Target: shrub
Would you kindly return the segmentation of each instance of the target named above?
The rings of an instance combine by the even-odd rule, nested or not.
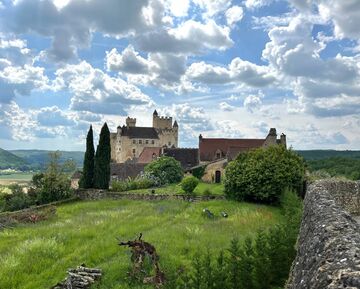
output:
[[[241,154],[233,161],[228,164],[225,171],[225,194],[231,198],[242,201],[250,201],[266,203],[278,203],[282,192],[287,188],[293,189],[299,192],[301,191],[305,172],[305,167],[303,159],[294,152],[285,148],[284,146],[272,146],[268,148],[261,148]]]
[[[200,180],[204,175],[206,167],[206,165],[202,166],[200,166],[192,170],[192,175]]]
[[[158,184],[161,185],[175,183],[177,183],[181,181],[183,177],[183,172],[181,167],[180,162],[176,161],[173,157],[162,156],[145,166],[144,172],[158,179],[160,183]]]
[[[194,190],[199,183],[199,181],[196,177],[192,176],[187,176],[189,177],[185,177],[181,182],[181,186],[185,193],[190,194],[192,194]]]
[[[14,211],[23,209],[28,207],[32,204],[31,200],[27,194],[23,192],[23,188],[17,184],[9,185],[9,189],[11,190],[11,193],[3,196],[3,210],[6,211]]]
[[[122,181],[112,181],[111,186],[111,191],[120,192],[132,190],[149,188],[154,186],[154,181],[145,177],[140,177],[133,179],[129,178],[128,180]]]

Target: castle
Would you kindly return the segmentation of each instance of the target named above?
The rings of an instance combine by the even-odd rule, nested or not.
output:
[[[178,148],[178,125],[176,120],[172,124],[172,117],[160,117],[155,109],[153,116],[153,120],[152,127],[136,127],[136,118],[127,117],[126,121],[126,125],[116,127],[118,132],[110,134],[111,152],[111,159],[113,163],[124,163],[127,161],[132,160],[137,161],[143,152],[147,152],[156,150],[156,148]],[[154,157],[159,156],[156,153]]]
[[[204,138],[201,134],[199,137],[199,144],[198,148],[178,148],[178,135],[179,129],[177,121],[172,122],[172,117],[160,117],[155,109],[153,116],[153,122],[152,127],[136,127],[136,118],[127,117],[125,125],[117,127],[117,133],[110,133],[111,153],[111,177],[119,179],[125,179],[129,177],[135,177],[143,172],[145,165],[149,163],[153,160],[161,156],[170,156],[179,161],[184,171],[190,173],[197,167],[202,166],[206,167],[204,175],[202,179],[208,182],[220,182],[221,177],[228,162],[235,158],[239,153],[254,149],[261,147],[267,147],[273,145],[284,145],[286,148],[286,136],[282,133],[279,139],[275,128],[270,128],[268,135],[264,138],[260,139],[211,138]]]

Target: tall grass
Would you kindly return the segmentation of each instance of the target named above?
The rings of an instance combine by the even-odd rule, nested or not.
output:
[[[90,266],[103,268],[104,276],[97,288],[137,288],[128,284],[126,280],[130,257],[128,249],[117,246],[116,236],[126,240],[135,238],[139,232],[143,232],[143,239],[151,243],[155,246],[160,257],[160,263],[165,272],[176,272],[180,268],[190,266],[192,257],[195,252],[207,248],[213,252],[218,252],[221,248],[225,248],[233,237],[237,237],[240,241],[249,236],[253,236],[258,229],[271,227],[281,222],[283,218],[278,208],[259,205],[226,201],[214,201],[194,203],[190,203],[179,201],[168,201],[148,202],[124,200],[115,201],[111,200],[104,200],[93,202],[81,202],[63,205],[58,208],[57,216],[51,219],[40,223],[29,225],[22,225],[10,230],[0,231],[0,288],[10,289],[15,288],[29,289],[48,288],[64,278],[67,269],[83,263]],[[207,208],[215,214],[215,219],[208,219],[202,215],[203,208]],[[228,219],[220,217],[220,211],[226,211],[229,215]],[[144,285],[137,285],[141,288],[149,288]]]

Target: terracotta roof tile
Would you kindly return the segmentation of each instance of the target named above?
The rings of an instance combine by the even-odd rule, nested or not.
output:
[[[149,163],[154,159],[154,155],[157,157],[159,157],[161,153],[161,147],[145,147],[141,153],[140,154],[137,162],[140,163],[145,164]]]
[[[258,148],[262,146],[265,140],[266,139],[237,139],[215,138],[202,138],[199,143],[200,157],[200,161],[211,161],[215,159],[218,149],[221,153],[220,157],[224,157],[228,156],[231,159],[237,156],[238,153],[252,149]]]

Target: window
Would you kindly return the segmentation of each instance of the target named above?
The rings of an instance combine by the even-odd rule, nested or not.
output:
[[[168,145],[171,146],[171,142],[168,142]]]
[[[150,142],[147,140],[144,142],[147,144]]]
[[[134,148],[132,151],[135,156],[136,151]]]
[[[139,140],[139,144],[142,144],[142,140]]]
[[[152,140],[152,144],[156,143],[154,141],[154,140]]]
[[[136,140],[134,138],[133,143],[134,144],[136,144]]]

